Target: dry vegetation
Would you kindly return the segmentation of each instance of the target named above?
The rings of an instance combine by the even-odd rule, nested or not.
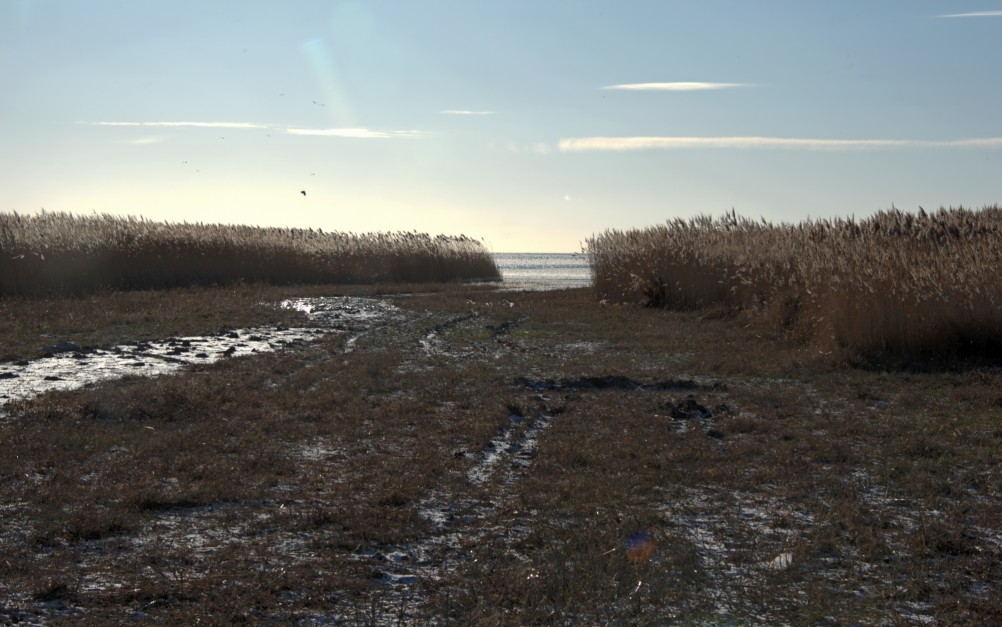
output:
[[[914,214],[893,210],[862,220],[819,220],[793,225],[750,221],[732,213],[719,219],[703,217],[635,231],[608,231],[587,241],[596,291],[602,298],[681,310],[716,308],[731,312],[740,311],[824,350],[844,351],[848,357],[870,360],[909,359],[960,353],[997,354],[1002,343],[1002,210],[995,205],[978,211],[961,208]]]
[[[68,294],[81,295],[103,290],[146,290],[198,285],[224,285],[239,282],[265,282],[282,285],[298,283],[309,284],[453,281],[458,280],[501,280],[498,270],[483,243],[465,236],[433,236],[409,232],[370,234],[328,233],[312,230],[205,224],[178,224],[154,222],[140,218],[121,218],[105,215],[83,216],[44,212],[35,216],[0,212],[0,297],[16,295],[38,296]]]
[[[496,293],[456,286],[437,294],[394,298],[406,314],[349,342],[343,333],[292,351],[231,359],[158,379],[133,378],[9,405],[0,436],[0,622],[122,623],[471,624],[998,624],[1002,619],[1002,427],[1002,375],[997,367],[962,372],[875,372],[843,368],[808,344],[790,345],[780,333],[750,332],[730,320],[656,308],[596,305],[587,291]],[[102,342],[157,333],[198,333],[231,314],[234,302],[254,302],[250,288],[134,293],[48,302],[50,313],[36,323],[28,307],[4,310],[41,345],[69,331],[91,306],[105,331],[88,336]],[[255,325],[278,320],[267,308],[248,307],[241,323]],[[262,300],[299,295],[291,288],[260,288]],[[149,307],[154,295],[178,306]],[[650,542],[639,549],[629,542],[639,534]]]

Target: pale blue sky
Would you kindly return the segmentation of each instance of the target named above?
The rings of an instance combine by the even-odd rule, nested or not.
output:
[[[493,251],[577,251],[585,238],[609,228],[645,227],[672,218],[735,210],[746,217],[795,222],[811,217],[865,216],[881,209],[1002,204],[1002,53],[1002,0],[819,0],[565,1],[383,0],[368,2],[300,1],[1,0],[0,13],[0,211],[135,214],[158,220],[306,227],[353,231],[415,230],[482,237]]]

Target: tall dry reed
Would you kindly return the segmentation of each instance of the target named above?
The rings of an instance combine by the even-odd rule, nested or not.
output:
[[[977,210],[954,208],[914,214],[892,209],[862,220],[815,220],[793,225],[747,220],[732,212],[719,218],[704,216],[639,230],[605,232],[586,240],[594,285],[600,298],[685,310],[719,307],[749,313],[808,338],[824,348],[841,348],[863,357],[1002,349],[1002,208],[992,206]]]
[[[321,283],[438,282],[460,280],[501,280],[499,271],[484,244],[466,236],[434,236],[413,232],[357,234],[305,229],[157,222],[135,217],[124,218],[107,215],[80,216],[64,213],[43,212],[34,216],[0,212],[0,296],[20,295],[83,294],[105,289],[156,289],[195,285],[227,284],[240,281],[282,284]]]

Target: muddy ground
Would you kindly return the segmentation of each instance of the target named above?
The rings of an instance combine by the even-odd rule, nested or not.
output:
[[[213,362],[180,336],[126,350],[86,347],[40,359],[164,361],[178,367],[163,377],[135,376],[62,391],[10,399],[0,434],[7,457],[0,465],[3,525],[0,538],[0,622],[287,622],[303,624],[893,624],[990,623],[1002,620],[1002,495],[999,368],[917,373],[857,371],[742,321],[599,304],[584,289],[545,293],[451,293],[366,301],[330,298],[296,303],[311,316],[288,343],[272,341],[297,327],[236,329],[205,355],[222,355],[239,341],[246,346]],[[23,377],[30,364],[0,367]],[[245,350],[252,335],[265,343]]]
[[[65,339],[39,347],[37,357],[0,362],[0,408],[11,400],[31,398],[53,390],[72,390],[102,382],[133,376],[157,376],[170,374],[196,364],[209,364],[221,359],[289,349],[317,340],[324,334],[345,333],[351,342],[376,324],[387,324],[399,317],[398,309],[385,300],[340,296],[331,298],[304,298],[288,299],[276,304],[277,308],[297,310],[306,314],[306,319],[291,327],[284,324],[244,329],[224,329],[212,335],[176,337],[85,348],[74,341]]]

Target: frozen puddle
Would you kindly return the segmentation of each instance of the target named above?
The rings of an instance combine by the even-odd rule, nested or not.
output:
[[[172,338],[160,341],[142,342],[86,351],[70,341],[63,341],[41,350],[47,355],[37,359],[0,363],[0,407],[12,400],[30,398],[50,391],[74,389],[102,381],[131,375],[154,376],[172,373],[192,364],[212,363],[223,358],[279,350],[318,339],[327,333],[342,332],[351,334],[348,344],[349,349],[357,338],[376,325],[401,319],[401,310],[389,303],[379,300],[350,297],[324,297],[286,300],[279,305],[307,313],[313,325],[303,327],[263,327],[230,331],[212,336]]]
[[[524,468],[528,466],[535,455],[540,433],[552,423],[552,417],[544,415],[537,418],[525,431],[521,436],[517,436],[515,427],[524,421],[524,417],[514,413],[509,416],[509,424],[504,428],[489,442],[478,463],[467,472],[468,479],[473,485],[484,486],[494,473],[494,468],[503,460],[510,461],[510,469]],[[513,483],[514,479],[510,473],[503,478],[506,485]]]

